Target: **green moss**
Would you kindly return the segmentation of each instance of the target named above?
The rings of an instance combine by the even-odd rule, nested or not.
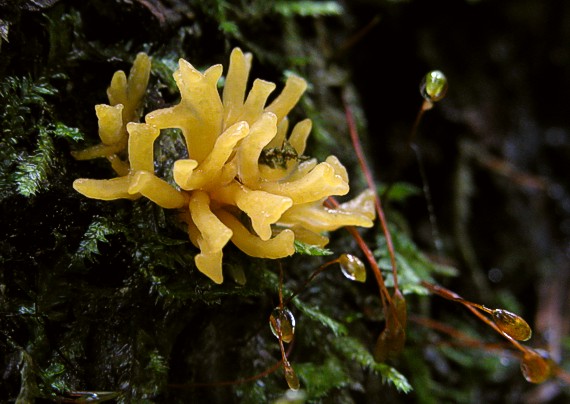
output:
[[[329,249],[307,244],[302,242],[298,240],[295,240],[295,252],[298,254],[313,256],[327,256],[335,253]]]
[[[297,15],[304,17],[337,16],[344,12],[342,7],[337,1],[276,1],[274,7],[277,12],[285,17],[292,17]]]

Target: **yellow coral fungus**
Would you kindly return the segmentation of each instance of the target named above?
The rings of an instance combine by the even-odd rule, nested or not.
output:
[[[182,58],[174,77],[181,94],[180,104],[148,113],[143,123],[138,123],[138,111],[148,80],[150,61],[146,55],[139,53],[128,78],[121,71],[115,74],[108,92],[110,104],[96,106],[101,144],[75,153],[76,159],[108,158],[119,177],[108,180],[77,179],[73,185],[77,191],[91,198],[106,200],[125,198],[134,199],[144,196],[164,208],[180,210],[180,219],[186,223],[190,239],[201,251],[195,258],[197,268],[216,283],[222,283],[222,249],[230,241],[250,256],[275,259],[294,254],[294,240],[324,246],[328,241],[325,232],[349,225],[372,227],[374,212],[371,192],[367,192],[335,209],[323,206],[324,200],[331,195],[346,195],[349,190],[347,172],[336,157],[330,156],[323,162],[298,158],[304,153],[307,139],[311,129],[311,121],[307,119],[295,125],[289,137],[287,115],[299,100],[306,88],[306,82],[298,76],[290,76],[282,92],[266,107],[267,100],[276,85],[265,81],[255,80],[251,90],[246,94],[247,84],[252,58],[237,48],[231,53],[230,64],[221,99],[216,85],[222,74],[222,65],[215,65],[202,73]],[[189,155],[174,162],[171,184],[154,173],[154,142],[167,127],[181,129]],[[284,150],[289,147],[289,156],[282,165],[268,165],[261,162],[264,154],[271,150]]]
[[[114,158],[127,147],[127,124],[131,122],[138,122],[141,112],[142,102],[148,83],[151,65],[149,57],[143,53],[139,53],[134,62],[128,79],[123,71],[117,71],[114,75],[107,93],[110,105],[100,104],[95,107],[99,125],[99,133],[102,143],[80,151],[71,153],[77,160],[86,160],[101,157]],[[114,169],[117,163],[112,161]]]

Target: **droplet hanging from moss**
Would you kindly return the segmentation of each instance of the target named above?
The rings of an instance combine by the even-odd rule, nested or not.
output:
[[[287,363],[284,363],[284,368],[285,378],[288,385],[291,390],[298,390],[300,387],[300,383],[298,378],[293,368],[288,361]]]
[[[439,101],[445,97],[448,88],[448,84],[446,76],[442,72],[438,70],[434,70],[427,73],[422,79],[420,86],[420,92],[422,96],[425,99],[430,102],[435,102]]]
[[[272,312],[270,316],[270,321],[269,321],[271,330],[275,337],[279,338],[279,332],[281,335],[282,342],[289,343],[293,340],[295,329],[295,319],[291,311],[286,308],[276,307]]]
[[[344,253],[338,259],[339,264],[342,272],[345,277],[351,280],[359,282],[366,282],[366,270],[363,262],[357,257],[353,255]]]
[[[492,316],[495,323],[504,333],[516,340],[522,341],[526,341],[532,337],[532,330],[526,321],[521,317],[509,311],[501,309],[496,309],[492,311]]]
[[[526,380],[531,383],[541,383],[545,381],[550,377],[552,370],[549,360],[544,358],[536,351],[530,349],[524,353],[521,363],[521,370]]]

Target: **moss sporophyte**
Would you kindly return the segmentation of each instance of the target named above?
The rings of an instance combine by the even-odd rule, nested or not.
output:
[[[297,76],[290,76],[280,94],[267,106],[267,99],[277,85],[257,78],[245,96],[252,57],[238,48],[232,51],[222,97],[217,86],[223,70],[222,65],[214,65],[202,73],[182,58],[173,76],[182,97],[177,105],[147,113],[141,123],[141,108],[150,73],[151,61],[146,54],[138,54],[128,77],[121,71],[116,72],[107,91],[109,105],[96,105],[101,144],[73,153],[75,159],[107,158],[118,176],[109,180],[78,179],[72,184],[75,189],[86,197],[104,200],[148,198],[163,208],[178,210],[180,220],[186,224],[190,240],[201,251],[194,257],[197,268],[216,283],[222,283],[222,249],[230,241],[249,256],[276,259],[292,255],[295,251],[295,241],[322,247],[330,241],[323,233],[345,226],[372,227],[375,216],[373,192],[368,190],[350,201],[335,207],[328,207],[323,204],[330,196],[347,194],[349,190],[347,170],[334,155],[321,162],[303,156],[311,126],[309,118],[298,122],[289,133],[288,114],[299,100],[307,86],[305,80]],[[172,170],[173,184],[155,174],[154,143],[163,129],[180,128],[188,154],[174,162]],[[264,162],[274,154],[281,160],[274,164]]]

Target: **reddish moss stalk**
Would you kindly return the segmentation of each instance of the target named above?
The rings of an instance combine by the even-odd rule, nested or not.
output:
[[[368,166],[363,152],[354,120],[353,115],[343,93],[342,98],[346,118],[352,143],[360,165],[368,186],[374,192],[375,198],[374,198],[376,210],[387,245],[391,263],[394,286],[395,292],[399,291],[398,283],[396,259],[392,240],[380,199],[375,192],[375,184],[370,170]]]

